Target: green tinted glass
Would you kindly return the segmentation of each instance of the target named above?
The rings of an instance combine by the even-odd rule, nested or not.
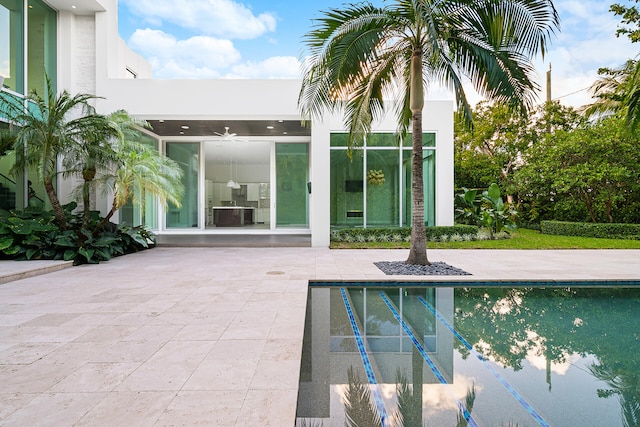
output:
[[[366,221],[367,227],[380,226],[399,226],[399,187],[398,183],[399,175],[399,150],[367,150],[366,203]]]
[[[435,133],[423,133],[423,146],[426,147],[435,147],[436,143],[436,137]],[[403,142],[403,146],[406,147],[411,147],[412,145],[412,134],[408,133],[404,139]]]
[[[55,89],[56,79],[56,12],[40,0],[30,0],[28,12],[28,89],[37,91],[40,95],[45,93],[45,79],[47,75]]]
[[[424,215],[425,225],[435,225],[435,150],[423,150],[423,175],[424,197]],[[411,225],[412,199],[411,194],[412,172],[411,162],[412,154],[411,150],[403,150],[403,185],[402,194],[403,216],[403,225],[407,226]]]
[[[0,0],[0,76],[4,77],[3,86],[17,93],[25,93],[24,86],[24,38],[24,29],[23,6],[24,2],[21,0]]]
[[[183,172],[183,183],[185,190],[182,200],[182,207],[179,208],[171,204],[168,205],[166,217],[167,228],[193,228],[198,227],[198,180],[199,158],[199,143],[185,143],[167,142],[166,147],[167,157],[177,162]]]
[[[158,223],[157,202],[154,196],[147,194],[143,195],[139,194],[140,190],[137,188],[134,189],[134,199],[141,200],[144,198],[144,206],[138,203],[134,204],[131,199],[120,209],[120,223],[124,223],[135,226],[144,225],[150,230],[158,229]],[[158,144],[157,140],[141,132],[136,132],[135,140],[157,151]]]
[[[276,221],[277,227],[295,227],[308,228],[308,197],[309,191],[308,180],[309,163],[308,144],[276,144]]]
[[[372,133],[366,136],[367,147],[394,147],[398,146],[398,138],[396,134],[392,133]]]
[[[330,171],[330,204],[331,208],[330,217],[331,226],[339,226],[361,227],[364,223],[364,189],[363,166],[363,157],[357,153],[350,159],[346,150],[331,150]]]

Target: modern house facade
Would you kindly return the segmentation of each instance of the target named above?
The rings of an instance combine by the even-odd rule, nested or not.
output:
[[[116,220],[146,225],[158,234],[309,234],[312,246],[328,246],[331,227],[389,227],[411,225],[410,139],[398,141],[395,119],[390,116],[375,124],[373,131],[362,143],[362,148],[348,154],[342,117],[330,115],[303,125],[297,103],[301,80],[159,80],[151,78],[151,67],[143,58],[130,50],[118,35],[117,0],[84,0],[76,4],[71,0],[0,0],[0,76],[4,77],[4,91],[19,97],[33,89],[43,92],[45,72],[60,90],[98,95],[97,111],[106,114],[122,108],[135,117],[148,121],[151,127],[140,131],[140,138],[177,162],[183,168],[185,192],[181,208],[169,205],[166,209],[149,199],[144,209],[131,205],[121,210]],[[425,220],[428,225],[451,225],[453,221],[453,104],[449,101],[428,101],[424,111],[424,146]],[[15,153],[9,152],[0,158],[0,207],[23,207],[30,203],[29,181],[41,203],[47,204],[35,171],[26,171],[17,177],[8,173],[15,160]],[[74,183],[60,177],[56,186],[62,200],[70,200]],[[105,214],[110,204],[109,196],[96,195],[94,208]]]

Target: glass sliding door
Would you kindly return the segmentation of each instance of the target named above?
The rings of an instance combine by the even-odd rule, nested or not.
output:
[[[167,157],[177,162],[183,172],[183,183],[185,190],[181,208],[169,204],[166,213],[166,228],[195,228],[199,227],[198,214],[198,180],[200,156],[199,150],[200,142],[187,143],[166,142],[166,153]]]
[[[144,225],[149,229],[154,230],[158,230],[158,206],[156,197],[150,194],[142,193],[140,189],[135,188],[133,198],[136,202],[135,204],[130,198],[120,211],[120,223],[124,223],[135,226]],[[137,142],[145,145],[155,151],[158,151],[158,141],[150,136],[140,132],[136,132],[132,138]]]
[[[276,151],[276,223],[277,227],[308,228],[308,205],[309,157],[308,144],[302,143],[276,143]]]
[[[270,175],[271,169],[270,160],[272,144],[267,141],[228,141],[210,140],[203,143],[204,171],[204,203],[203,210],[206,229],[223,229],[236,226],[237,231],[253,229],[270,229]]]

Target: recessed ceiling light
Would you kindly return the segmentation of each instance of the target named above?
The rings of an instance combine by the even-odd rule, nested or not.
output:
[[[182,124],[181,128],[187,130],[185,129],[189,129],[189,126],[183,125]]]
[[[159,123],[164,123],[164,121],[165,120],[161,119],[160,118]]]
[[[76,9],[76,6],[74,5],[70,6],[73,8],[71,9]]]
[[[284,130],[283,134],[286,135],[289,133],[285,131]]]
[[[182,135],[184,135],[184,131],[182,131],[178,132]]]
[[[268,128],[267,129],[271,130],[274,129],[274,126],[270,125],[266,127]]]
[[[279,123],[283,123],[285,121],[283,120],[278,120]]]

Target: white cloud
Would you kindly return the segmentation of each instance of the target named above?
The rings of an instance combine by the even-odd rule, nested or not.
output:
[[[544,60],[538,59],[536,63],[542,89],[541,97],[543,101],[546,89],[545,74],[552,63],[552,98],[560,100],[563,104],[578,107],[592,102],[591,95],[587,88],[591,86],[598,77],[597,70],[602,67],[617,67],[637,54],[637,46],[633,44],[625,37],[616,37],[615,32],[620,19],[608,11],[610,3],[599,0],[560,0],[555,3],[561,18],[561,31],[552,39],[549,50]]]
[[[146,29],[135,31],[128,43],[130,47],[148,59],[152,66],[154,77],[159,78],[240,78],[265,79],[276,78],[300,78],[300,71],[301,65],[297,58],[288,56],[271,57],[263,61],[255,61],[241,62],[241,55],[230,40],[219,39],[207,36],[196,36],[183,40],[178,40],[173,35],[157,30]]]
[[[205,36],[197,36],[184,40],[178,40],[173,36],[158,30],[144,29],[146,30],[136,30],[129,40],[129,46],[149,60],[153,68],[154,76],[162,78],[215,78],[220,76],[222,72],[240,61],[241,57],[240,53],[236,50],[231,41]]]
[[[266,33],[275,31],[277,18],[274,13],[266,12],[255,15],[251,9],[240,3],[230,0],[121,0],[133,14],[143,18],[145,22],[154,26],[159,26],[164,22],[178,25],[186,29],[192,30],[202,34],[216,36],[229,39],[250,39],[258,37]]]
[[[297,58],[288,56],[284,57],[279,57],[272,57],[260,62],[249,61],[248,63],[233,65],[231,73],[228,77],[247,78],[301,78],[301,64]]]

